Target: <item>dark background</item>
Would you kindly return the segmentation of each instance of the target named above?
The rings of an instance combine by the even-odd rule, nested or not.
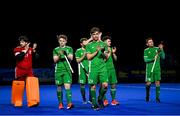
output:
[[[56,3],[49,2],[45,2],[35,3],[30,2],[16,3],[11,2],[2,4],[1,12],[0,28],[1,32],[0,59],[0,68],[15,68],[15,60],[13,54],[13,50],[18,44],[18,37],[21,35],[25,35],[33,42],[38,42],[38,50],[40,57],[34,67],[41,68],[53,68],[52,50],[59,45],[56,39],[56,34],[66,34],[68,37],[68,45],[73,47],[74,51],[80,47],[79,40],[82,37],[90,37],[89,33],[91,28],[95,26],[100,28],[104,35],[108,35],[112,36],[112,45],[117,47],[118,60],[116,63],[117,70],[125,70],[128,68],[137,68],[142,69],[146,66],[143,61],[143,51],[145,48],[145,39],[150,36],[154,38],[155,45],[159,45],[160,41],[164,41],[166,56],[166,60],[162,62],[164,68],[179,70],[179,58],[178,45],[180,20],[179,16],[180,12],[178,4],[174,3],[164,2],[159,3],[155,2],[139,3],[131,2],[127,3],[99,1],[88,1],[84,2],[80,1],[68,1],[64,2],[60,1]],[[72,64],[76,68],[75,59]]]

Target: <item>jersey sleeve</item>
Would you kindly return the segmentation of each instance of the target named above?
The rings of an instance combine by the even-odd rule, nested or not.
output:
[[[144,62],[149,63],[154,61],[154,59],[150,58],[149,59],[148,52],[147,50],[144,50]]]
[[[160,57],[163,59],[165,59],[165,54],[164,50],[161,50]]]
[[[57,50],[56,47],[53,51],[53,56],[58,56],[59,55]]]
[[[68,56],[70,54],[73,54],[73,50],[72,47],[69,47],[68,51],[67,52]]]
[[[87,44],[89,45],[86,45],[86,52],[91,54],[92,53],[90,48],[91,44]]]
[[[108,52],[108,45],[104,43],[105,45],[104,44],[105,52]]]
[[[76,50],[75,55],[76,59],[80,58],[79,51],[80,50]]]
[[[15,56],[21,53],[21,49],[17,47],[16,48],[15,47],[13,51]]]

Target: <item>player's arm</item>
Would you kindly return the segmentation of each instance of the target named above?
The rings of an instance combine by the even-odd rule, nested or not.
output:
[[[15,54],[14,54],[17,60],[22,60],[27,52],[29,48],[30,43],[28,43],[25,47],[25,49],[21,51],[17,50],[17,52],[15,49]]]
[[[21,60],[24,58],[25,54],[25,53],[21,51],[22,52],[15,52],[15,58],[20,61]]]
[[[86,45],[93,40],[92,37],[90,38],[89,39],[85,41],[84,45]]]
[[[165,59],[165,53],[163,49],[162,48],[160,55],[161,58],[164,59]]]
[[[67,52],[67,56],[68,60],[72,61],[73,59],[73,50],[74,49],[70,48],[68,54]]]
[[[87,58],[88,60],[92,60],[98,53],[101,49],[99,45],[94,53],[87,52]]]
[[[79,63],[83,61],[86,55],[86,52],[84,52],[83,56],[79,58],[80,57],[76,57],[77,64],[78,63]]]
[[[114,60],[117,61],[116,49],[117,51],[116,47],[113,47],[112,50],[112,55]]]
[[[73,60],[73,54],[68,54],[67,58],[71,61]]]
[[[61,49],[58,53],[55,48],[53,51],[53,57],[54,63],[57,63],[59,60],[64,58],[63,55],[64,57],[63,52]]]
[[[106,51],[104,52],[105,58],[106,61],[110,56],[111,54],[111,50],[110,47],[108,47],[108,51]]]
[[[33,50],[33,57],[36,59],[40,58],[39,57],[39,55],[37,51],[37,43],[34,43],[32,48]]]
[[[159,47],[158,45],[160,52],[160,57],[163,59],[165,59],[165,53],[163,49],[164,45],[163,47],[163,44],[159,44]]]

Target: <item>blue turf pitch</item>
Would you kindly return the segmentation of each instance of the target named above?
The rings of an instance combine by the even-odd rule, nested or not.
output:
[[[161,92],[160,96],[161,100],[161,103],[156,103],[155,98],[155,87],[156,86],[152,85],[151,90],[150,102],[145,102],[145,88],[144,84],[118,84],[117,87],[117,98],[120,102],[120,106],[114,106],[110,105],[98,111],[95,111],[92,109],[90,104],[82,104],[82,99],[81,97],[79,85],[77,84],[72,85],[72,100],[75,106],[73,109],[69,110],[64,109],[59,111],[58,107],[58,103],[56,93],[56,86],[54,85],[40,85],[40,104],[38,107],[30,108],[27,107],[26,96],[24,92],[24,96],[23,107],[19,108],[16,108],[11,105],[11,86],[0,86],[0,115],[180,115],[180,84],[170,83],[162,83],[161,86]],[[106,95],[109,101],[111,101],[111,97],[108,89],[107,95]],[[66,108],[66,102],[65,91],[64,94],[64,105]],[[88,85],[86,89],[87,96],[88,98]]]

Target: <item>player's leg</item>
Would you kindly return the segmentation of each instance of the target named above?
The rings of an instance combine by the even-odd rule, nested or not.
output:
[[[160,103],[160,86],[161,74],[157,72],[156,74],[155,72],[155,78],[156,92],[156,102]]]
[[[80,91],[82,96],[83,102],[83,104],[86,104],[87,103],[86,100],[85,92],[86,94],[85,89],[85,84],[80,84]]]
[[[91,73],[89,75],[88,79],[88,83],[90,86],[90,93],[92,101],[92,108],[95,110],[99,110],[99,105],[98,107],[97,103],[96,99],[97,101],[96,96],[96,91],[97,77],[97,73],[95,71],[91,71]]]
[[[88,83],[88,85],[89,89],[88,87],[89,91],[89,98],[88,103],[92,104],[92,100],[91,91],[91,87]]]
[[[11,103],[16,107],[21,107],[23,103],[23,98],[24,90],[25,82],[20,80],[14,80],[12,84],[12,92]]]
[[[116,85],[118,81],[117,80],[117,76],[115,70],[116,69],[113,69],[108,72],[110,72],[109,77],[109,82],[111,86],[110,85],[110,89],[111,99],[112,97],[111,105],[119,105],[119,103],[116,98]]]
[[[23,97],[24,91],[25,81],[26,77],[24,76],[25,72],[25,71],[18,68],[16,68],[15,71],[15,78],[17,79],[13,80],[12,85],[12,90],[11,103],[16,107],[21,107],[23,103]]]
[[[27,102],[28,107],[34,107],[38,106],[40,102],[39,87],[39,81],[37,77],[32,76],[28,76],[26,79],[26,88]]]
[[[146,102],[149,102],[150,93],[151,83],[152,82],[154,81],[153,76],[153,74],[147,73],[146,74],[146,80],[145,78],[146,84]]]
[[[59,105],[59,109],[63,109],[64,108],[63,103],[63,93],[62,86],[63,82],[61,73],[57,73],[56,71],[55,76],[55,83],[57,87],[57,96]]]
[[[104,107],[103,100],[105,94],[106,94],[108,87],[108,79],[106,67],[102,68],[101,72],[99,74],[99,78],[100,84],[102,84],[100,88],[98,99],[98,102],[101,108],[102,107],[103,108]]]
[[[70,72],[64,72],[63,78],[64,82],[64,85],[66,93],[67,105],[67,109],[70,109],[74,107],[73,103],[72,102],[72,93],[71,88],[72,80],[72,76]]]
[[[84,104],[88,103],[86,101],[86,94],[85,90],[86,78],[85,72],[81,70],[81,72],[79,76],[80,90],[83,101],[83,105]]]

